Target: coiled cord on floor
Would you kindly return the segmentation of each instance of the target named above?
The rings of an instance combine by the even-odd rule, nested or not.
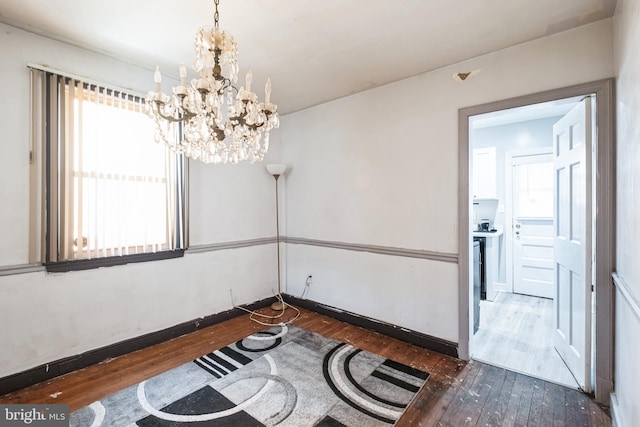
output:
[[[282,304],[282,308],[280,312],[276,315],[266,315],[258,312],[254,310],[250,310],[244,307],[235,305],[235,302],[232,290],[230,289],[231,300],[233,307],[244,311],[250,314],[250,320],[261,325],[266,326],[270,326],[277,325],[274,323],[267,323],[257,319],[256,317],[273,320],[280,319],[285,313],[287,306],[295,310],[296,314],[293,318],[288,320],[285,322],[280,322],[280,324],[288,325],[295,321],[301,314],[300,310],[293,306],[285,302],[281,294],[274,292],[274,295],[278,301]]]

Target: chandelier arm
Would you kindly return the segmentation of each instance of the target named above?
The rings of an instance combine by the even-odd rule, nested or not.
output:
[[[224,130],[220,129],[220,128],[216,126],[212,129],[211,129],[216,136],[216,139],[219,141],[223,141],[225,138]]]
[[[177,123],[187,121],[192,118],[197,114],[189,112],[185,112],[178,118],[174,117],[170,115],[166,115],[162,112],[160,107],[164,104],[155,103],[156,108],[155,109],[155,114],[156,114],[163,119],[173,123]]]
[[[256,130],[264,128],[266,124],[266,122],[259,124],[247,124],[245,118],[244,120],[244,116],[235,116],[228,119],[234,121],[236,124],[245,126],[249,129],[252,130]]]
[[[247,124],[245,118],[246,114],[242,115],[238,115],[229,117],[228,120],[233,121],[238,124],[247,126],[250,130],[256,130],[265,127],[269,119],[274,113],[274,111],[267,110],[263,110],[265,115],[266,119],[263,123],[259,124]],[[248,103],[245,101],[242,102],[246,105]]]
[[[223,88],[226,89],[230,88],[233,89],[235,91],[236,95],[240,92],[239,91],[236,87],[232,85],[230,80],[225,78],[225,85],[227,85]]]

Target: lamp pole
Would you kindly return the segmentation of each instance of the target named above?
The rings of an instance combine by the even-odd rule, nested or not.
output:
[[[276,225],[277,268],[277,283],[278,287],[277,292],[277,301],[271,305],[272,310],[283,311],[286,309],[286,305],[283,300],[281,293],[281,276],[280,243],[279,218],[279,194],[278,183],[279,177],[285,173],[287,169],[287,165],[283,164],[267,164],[266,167],[267,171],[274,177],[275,187],[275,203]]]
[[[279,221],[279,203],[278,184],[278,180],[281,174],[273,174],[275,181],[275,202],[276,224],[276,236],[277,258],[277,273],[278,295],[278,300],[271,305],[271,309],[281,311],[285,309],[285,305],[281,299],[281,278],[280,255],[280,244]]]

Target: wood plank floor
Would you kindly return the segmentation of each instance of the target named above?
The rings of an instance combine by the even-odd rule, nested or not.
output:
[[[578,388],[578,384],[554,348],[553,339],[553,300],[517,294],[500,292],[494,301],[481,301],[479,330],[474,335],[471,342],[472,355],[474,359],[550,381],[573,388]]]
[[[468,363],[302,309],[301,316],[293,323],[298,326],[353,345],[360,348],[429,372],[431,376],[396,425],[401,426],[592,426],[611,426],[611,421],[607,411],[580,392],[551,383],[475,361]],[[249,320],[248,316],[242,316],[184,336],[0,397],[0,403],[67,403],[73,411],[164,371],[188,362],[202,355],[227,345],[264,328]]]

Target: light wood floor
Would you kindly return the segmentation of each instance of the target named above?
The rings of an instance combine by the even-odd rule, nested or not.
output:
[[[607,410],[600,407],[587,396],[578,391],[478,362],[472,361],[468,363],[320,315],[303,309],[302,314],[293,324],[351,344],[357,347],[429,372],[431,375],[396,426],[524,426],[610,426],[611,422]],[[110,395],[124,388],[234,342],[263,328],[249,320],[246,315],[172,340],[0,397],[0,403],[68,403],[72,411]]]
[[[549,299],[509,293],[499,293],[495,301],[481,301],[480,314],[480,326],[471,343],[472,356],[474,359],[550,381],[573,388],[578,388],[576,381],[554,348],[553,343],[553,301]]]

